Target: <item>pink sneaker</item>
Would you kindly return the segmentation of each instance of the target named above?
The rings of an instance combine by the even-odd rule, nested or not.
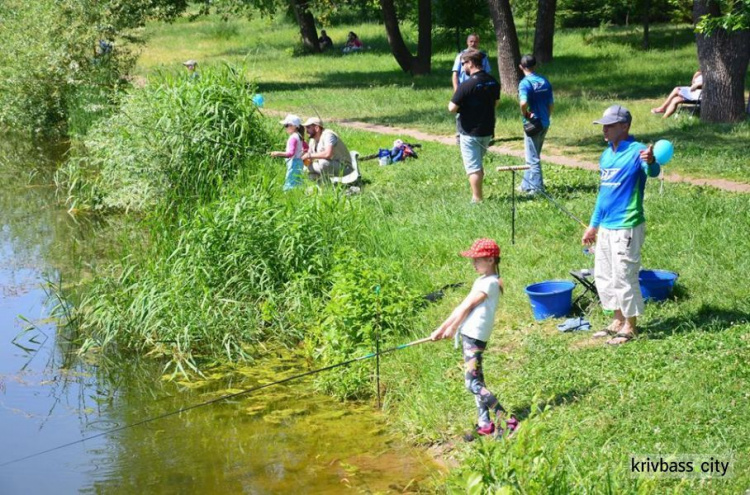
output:
[[[464,441],[470,442],[482,436],[490,436],[494,434],[496,430],[494,423],[490,423],[482,427],[475,425],[474,429],[464,434]]]
[[[519,423],[515,416],[511,416],[510,418],[505,421],[506,427],[504,431],[499,425],[496,433],[496,438],[500,439],[504,437],[511,437],[515,432],[518,429]]]

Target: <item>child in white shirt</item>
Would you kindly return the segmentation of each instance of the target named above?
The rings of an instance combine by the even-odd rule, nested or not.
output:
[[[474,267],[480,276],[474,283],[469,294],[431,336],[433,340],[452,338],[460,329],[465,366],[465,387],[474,395],[478,412],[478,421],[475,430],[465,436],[466,441],[472,441],[476,436],[493,435],[499,436],[503,434],[502,424],[504,420],[508,432],[512,433],[517,427],[518,421],[513,417],[505,420],[505,411],[496,398],[485,386],[482,365],[482,358],[492,331],[495,313],[504,284],[499,277],[500,248],[493,239],[477,239],[469,250],[460,254],[465,257],[472,258]],[[489,412],[494,411],[498,426],[497,430]]]

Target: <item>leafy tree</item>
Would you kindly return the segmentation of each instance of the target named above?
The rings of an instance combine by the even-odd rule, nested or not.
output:
[[[467,34],[473,31],[484,31],[484,27],[489,27],[489,14],[487,4],[485,0],[435,0],[433,3],[433,16],[435,25],[454,32],[456,46],[456,50],[460,51],[465,48],[464,41]]]
[[[695,0],[693,10],[696,27],[696,41],[699,61],[704,80],[704,85],[701,108],[701,120],[708,122],[740,122],[746,118],[744,94],[744,83],[750,59],[750,0]]]

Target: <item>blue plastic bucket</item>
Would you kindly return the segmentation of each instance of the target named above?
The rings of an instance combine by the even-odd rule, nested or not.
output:
[[[642,297],[647,301],[662,301],[667,299],[671,294],[675,283],[678,277],[678,273],[662,270],[641,270],[639,273],[639,281]]]
[[[552,317],[564,317],[570,312],[572,305],[572,291],[575,286],[574,282],[561,280],[553,280],[533,284],[526,287],[525,291],[529,297],[534,317],[538,320],[541,320]]]

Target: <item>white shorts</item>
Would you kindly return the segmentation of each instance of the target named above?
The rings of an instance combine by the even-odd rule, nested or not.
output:
[[[604,310],[621,310],[625,317],[635,317],[643,313],[644,305],[639,283],[639,273],[641,266],[641,250],[645,237],[645,222],[633,228],[612,230],[604,228],[598,230],[595,254],[595,278],[596,286]]]

